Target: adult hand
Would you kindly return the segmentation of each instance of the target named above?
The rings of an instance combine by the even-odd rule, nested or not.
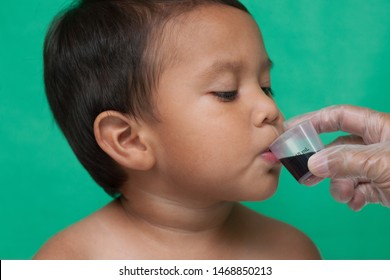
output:
[[[286,129],[307,119],[311,120],[318,133],[340,131],[351,133],[351,135],[339,137],[323,150],[310,157],[308,164],[309,169],[315,176],[323,178],[327,177],[331,178],[331,194],[339,202],[348,203],[349,207],[356,211],[361,209],[368,203],[379,203],[390,208],[390,114],[383,113],[360,107],[342,105],[344,106],[334,106],[293,118],[286,123]]]

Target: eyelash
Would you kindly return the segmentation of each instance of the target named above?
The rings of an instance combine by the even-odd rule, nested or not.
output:
[[[223,102],[230,102],[235,100],[238,94],[238,93],[235,89],[234,91],[218,92],[214,92],[214,95]]]
[[[268,96],[273,97],[274,95],[273,91],[271,87],[264,87],[260,88],[262,89],[264,93]]]
[[[234,101],[237,97],[238,93],[235,89],[234,91],[218,92],[214,92],[214,95],[219,99],[224,102],[229,102]],[[268,96],[273,97],[274,95],[274,94],[271,87],[261,87],[262,91]]]

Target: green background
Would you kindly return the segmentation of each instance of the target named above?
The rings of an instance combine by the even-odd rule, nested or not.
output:
[[[42,45],[46,29],[53,16],[71,2],[63,0],[21,0],[3,2],[0,11],[0,178],[0,259],[29,259],[49,237],[65,227],[81,219],[107,203],[110,199],[89,177],[74,156],[52,118],[44,95],[42,72]],[[390,113],[390,47],[389,26],[390,0],[357,1],[349,0],[318,1],[308,0],[246,0],[245,3],[261,27],[268,51],[275,64],[272,75],[276,99],[286,118],[334,104],[350,104],[364,106]],[[306,188],[295,182],[291,176],[283,169],[279,191],[268,201],[245,203],[256,210],[292,224],[306,233],[316,243],[325,259],[390,259],[390,210],[378,205],[370,205],[356,214],[345,205],[337,203],[330,197],[328,179],[313,188]],[[332,140],[336,134],[321,136],[326,143]]]

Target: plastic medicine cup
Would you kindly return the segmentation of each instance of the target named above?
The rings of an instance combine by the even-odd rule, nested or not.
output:
[[[317,184],[324,179],[315,176],[309,171],[307,163],[309,158],[314,154],[324,148],[324,146],[310,120],[307,120],[289,129],[282,134],[270,145],[269,149],[281,162],[300,184],[311,186]]]

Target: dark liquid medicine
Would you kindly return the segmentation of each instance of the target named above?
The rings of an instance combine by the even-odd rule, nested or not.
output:
[[[313,152],[312,152],[304,154],[290,157],[288,157],[280,159],[281,163],[285,166],[294,177],[297,181],[304,175],[309,171],[307,163],[309,158],[315,153]]]

